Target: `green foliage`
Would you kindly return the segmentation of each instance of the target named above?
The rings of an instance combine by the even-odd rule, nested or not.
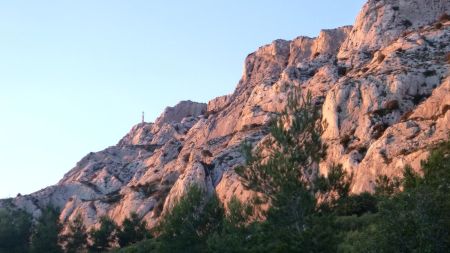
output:
[[[350,199],[349,192],[350,194],[350,188],[353,177],[353,175],[349,175],[346,171],[344,171],[341,165],[333,165],[329,170],[326,177],[322,175],[317,177],[314,183],[319,195],[322,200],[318,208],[322,211],[329,211],[340,208],[340,206],[349,204],[345,202]]]
[[[336,226],[340,229],[336,230],[336,231],[341,239],[336,252],[344,253],[377,252],[380,251],[374,251],[377,243],[371,236],[375,228],[375,224],[378,217],[378,214],[367,213],[360,216],[353,215],[351,216],[338,216],[336,222]]]
[[[42,210],[41,216],[38,220],[31,237],[31,253],[58,253],[63,252],[59,244],[59,233],[61,232],[62,226],[59,221],[59,211],[49,206]]]
[[[155,239],[148,239],[129,246],[112,252],[125,253],[142,253],[159,252],[158,250],[159,246],[158,241]]]
[[[123,221],[122,226],[117,232],[117,236],[120,247],[124,247],[134,243],[136,243],[150,237],[150,233],[146,228],[147,224],[144,220],[143,222],[136,213],[132,212],[129,217],[128,217]]]
[[[398,252],[447,252],[450,248],[450,147],[450,141],[442,145],[432,153],[427,161],[422,163],[423,177],[420,177],[409,170],[405,170],[406,186],[404,191],[396,195],[390,200],[383,201],[380,206],[380,215],[379,234],[380,240],[387,249],[392,249]],[[386,240],[391,237],[393,240]]]
[[[255,232],[255,227],[256,223],[249,225],[248,222],[254,210],[252,204],[242,204],[234,195],[228,204],[228,211],[225,215],[224,219],[222,219],[222,225],[213,233],[209,237],[207,242],[208,252],[216,252],[220,253],[235,252],[248,252],[251,246],[252,240],[252,236]]]
[[[351,178],[346,175],[340,166],[333,167],[327,178],[323,177],[317,180],[317,165],[325,155],[326,147],[320,140],[322,129],[319,123],[320,112],[313,102],[310,93],[305,97],[301,96],[299,90],[295,89],[290,95],[287,108],[274,122],[271,126],[271,138],[253,153],[246,146],[247,165],[237,170],[247,188],[262,193],[270,202],[270,207],[266,215],[266,219],[261,225],[256,235],[259,246],[253,249],[257,252],[290,252],[302,249],[306,252],[334,252],[337,246],[334,228],[334,215],[319,212],[316,194],[321,194],[328,197],[333,204],[340,196],[344,197],[348,195]]]
[[[202,190],[194,186],[163,219],[157,230],[159,237],[140,242],[119,252],[135,253],[142,252],[297,252],[450,252],[450,142],[443,143],[432,152],[428,160],[422,163],[423,173],[417,173],[407,166],[404,171],[402,179],[381,176],[376,180],[375,193],[349,194],[353,175],[349,175],[338,165],[331,167],[327,176],[317,176],[317,165],[325,154],[326,147],[320,141],[321,128],[317,123],[320,116],[310,97],[303,98],[295,91],[290,97],[287,110],[271,125],[271,137],[259,147],[254,148],[247,142],[243,147],[243,152],[247,158],[246,165],[236,170],[243,180],[244,186],[259,193],[265,198],[257,198],[252,202],[242,203],[234,197],[227,205],[228,211],[224,212],[216,197],[207,198]],[[262,220],[255,219],[260,204],[269,204]]]
[[[378,188],[378,196],[379,202],[378,206],[379,212],[368,226],[352,231],[347,234],[348,239],[343,245],[350,245],[349,241],[355,241],[352,246],[351,251],[344,252],[449,252],[450,246],[450,142],[446,142],[432,152],[428,160],[422,163],[423,177],[416,173],[409,167],[405,167],[403,178],[399,183],[383,179],[378,181],[383,185]],[[403,191],[396,190],[401,183]]]
[[[29,215],[23,211],[17,210],[12,210],[0,208],[0,253],[4,253],[15,252],[17,253],[28,252],[29,236],[30,238],[32,224],[30,215]]]
[[[116,232],[117,226],[115,222],[110,218],[106,216],[100,217],[100,227],[97,229],[92,229],[89,233],[90,240],[92,241],[92,245],[89,247],[91,251],[96,252],[101,252],[106,251],[112,247],[116,242]]]
[[[360,216],[364,214],[371,213],[378,213],[378,202],[377,198],[373,195],[367,192],[363,192],[363,193],[355,195],[350,195],[346,197],[338,199],[338,205],[334,207],[334,211],[336,215],[341,216],[350,216],[355,215]]]
[[[328,192],[335,193],[335,198],[332,200],[336,200],[339,198],[344,198],[348,197],[353,176],[348,174],[343,170],[342,165],[335,165],[330,168],[325,181],[325,188],[322,192]],[[323,181],[323,178],[321,178],[321,181]]]
[[[68,253],[74,253],[81,252],[86,249],[87,241],[87,235],[86,228],[80,215],[77,215],[74,220],[69,223],[68,228],[68,232],[65,234],[61,236],[61,241],[64,246],[65,244],[65,251]]]
[[[422,184],[428,186],[432,187],[441,192],[441,191],[446,192],[450,187],[450,141],[443,143],[434,150],[432,151],[430,156],[428,160],[422,163],[422,167],[424,175]]]
[[[418,187],[421,181],[421,176],[416,172],[408,165],[407,165],[404,170],[403,174],[402,185],[405,190],[413,189],[414,188]]]
[[[271,200],[277,197],[279,192],[287,192],[299,188],[308,188],[309,191],[312,186],[309,180],[315,176],[317,172],[314,167],[325,154],[326,146],[321,142],[320,137],[322,129],[319,123],[320,115],[318,107],[314,105],[310,93],[305,97],[301,96],[299,90],[295,89],[289,97],[287,109],[271,124],[271,138],[253,152],[252,153],[248,145],[244,146],[244,153],[246,156],[247,163],[245,167],[236,168],[236,172],[242,177],[244,185],[248,188],[261,193]],[[263,154],[267,152],[270,154]]]
[[[131,213],[119,228],[109,217],[101,217],[100,228],[91,230],[89,234],[92,244],[89,249],[94,252],[105,252],[118,244],[123,248],[113,251],[126,253],[163,252],[212,252],[223,253],[246,252],[356,252],[450,252],[450,141],[439,145],[422,164],[422,173],[417,173],[410,166],[405,167],[402,179],[381,176],[376,179],[375,193],[349,194],[353,176],[347,174],[340,165],[332,166],[326,176],[317,176],[317,165],[325,154],[326,147],[320,141],[321,128],[317,123],[320,116],[309,95],[303,99],[296,91],[289,98],[288,108],[271,124],[271,139],[255,149],[249,144],[244,145],[243,150],[247,158],[247,164],[236,171],[243,177],[244,186],[265,196],[243,204],[234,196],[228,204],[227,213],[215,195],[210,196],[195,184],[162,219],[154,232],[157,237],[151,238],[144,221],[140,220],[136,213]],[[0,209],[0,252],[27,252],[31,223],[31,218],[25,212]],[[51,208],[46,208],[34,227],[31,239],[31,252],[63,252],[57,242],[61,227],[58,221],[58,212]],[[86,232],[80,216],[69,224],[68,233],[61,238],[67,252],[84,252],[86,243]],[[270,204],[266,211],[257,210],[263,204]],[[257,219],[260,211],[265,219]]]
[[[377,177],[375,184],[375,195],[382,197],[388,197],[393,195],[397,193],[399,193],[400,189],[401,182],[399,178],[395,177],[393,178],[389,178],[389,177],[385,175],[381,175]]]
[[[206,247],[207,236],[217,229],[223,216],[223,209],[216,196],[206,197],[205,192],[198,187],[194,185],[189,190],[187,194],[181,198],[168,215],[163,218],[156,231],[160,234],[158,239],[159,243],[159,252],[202,252]]]

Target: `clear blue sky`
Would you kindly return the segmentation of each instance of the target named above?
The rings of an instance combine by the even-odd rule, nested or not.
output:
[[[232,92],[240,77],[245,56],[261,46],[279,38],[291,39],[300,35],[316,36],[321,28],[332,28],[353,23],[364,1],[360,0],[343,1],[329,0],[301,1],[249,0],[156,1],[116,0],[30,1],[0,1],[0,197],[12,197],[19,193],[30,193],[55,183],[88,152],[101,150],[116,143],[132,126],[140,121],[141,111],[145,111],[147,121],[153,121],[165,107],[186,99],[205,102],[215,97]]]

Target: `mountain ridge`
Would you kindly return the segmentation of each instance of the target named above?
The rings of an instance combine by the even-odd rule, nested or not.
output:
[[[414,169],[419,170],[421,160],[426,158],[429,148],[449,138],[450,120],[450,79],[448,75],[450,44],[450,20],[439,20],[441,15],[450,11],[450,2],[442,0],[369,0],[363,8],[354,25],[322,30],[316,38],[300,36],[292,40],[277,40],[260,48],[246,57],[242,77],[233,93],[213,99],[206,104],[187,101],[166,109],[154,123],[138,123],[116,145],[86,156],[55,185],[34,193],[12,199],[9,204],[39,216],[42,208],[51,204],[61,209],[60,219],[67,222],[80,213],[86,225],[94,226],[102,215],[108,215],[119,223],[131,212],[135,212],[153,227],[163,213],[169,211],[193,182],[211,193],[216,192],[220,200],[226,202],[234,195],[245,201],[251,194],[241,184],[233,168],[245,162],[239,147],[244,140],[256,144],[266,138],[268,121],[285,107],[289,90],[295,85],[312,94],[314,102],[322,107],[323,140],[329,146],[327,158],[317,168],[324,174],[332,164],[342,164],[345,169],[355,174],[355,182],[352,187],[353,192],[371,191],[376,175],[398,176],[406,164],[411,164]],[[6,201],[1,201],[0,206],[7,205]]]

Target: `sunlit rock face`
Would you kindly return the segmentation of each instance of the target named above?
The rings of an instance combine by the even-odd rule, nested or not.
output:
[[[354,175],[353,192],[372,191],[375,178],[382,174],[398,176],[407,163],[419,170],[421,160],[427,157],[429,148],[449,138],[450,118],[450,79],[448,75],[450,64],[450,21],[438,18],[445,12],[450,13],[450,2],[446,0],[370,0],[363,8],[354,26],[321,31],[317,38],[299,37],[290,41],[278,40],[260,48],[245,59],[243,74],[234,93],[214,99],[205,104],[186,101],[165,110],[155,123],[142,123],[137,125],[116,145],[99,152],[88,154],[56,185],[32,194],[1,202],[0,205],[13,204],[38,216],[41,208],[50,203],[62,209],[61,220],[68,221],[80,213],[88,226],[94,226],[102,215],[109,215],[119,223],[131,212],[136,212],[153,226],[162,214],[170,209],[192,184],[197,184],[211,194],[215,192],[222,201],[226,202],[234,195],[244,200],[252,195],[242,187],[234,168],[244,162],[239,146],[244,140],[257,144],[268,134],[267,123],[286,106],[288,90],[297,85],[313,95],[314,102],[322,107],[323,141],[328,144],[328,155],[320,165],[321,172],[326,173],[330,165],[338,163]]]
[[[439,17],[450,9],[450,2],[447,0],[369,0],[364,6],[357,18],[353,30],[339,50],[338,58],[346,58],[356,60],[356,65],[359,61],[359,59],[367,53],[373,52],[387,46],[397,39],[406,31],[416,30],[420,28],[436,21]]]

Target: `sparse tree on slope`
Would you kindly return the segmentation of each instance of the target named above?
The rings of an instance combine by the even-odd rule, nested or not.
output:
[[[97,229],[93,229],[89,232],[89,236],[92,243],[89,247],[91,251],[96,252],[103,252],[109,250],[116,242],[116,234],[117,226],[115,222],[110,218],[106,216],[100,217],[100,227]]]
[[[201,189],[194,185],[188,191],[186,195],[182,197],[169,214],[164,217],[157,229],[159,235],[158,240],[160,244],[159,252],[169,252],[173,253],[180,252],[186,253],[191,252],[204,252],[206,249],[206,241],[208,236],[220,226],[223,215],[223,209],[219,201],[216,196],[209,196]]]
[[[7,253],[11,252],[22,253],[28,252],[29,239],[31,232],[32,224],[30,215],[29,215],[23,211],[19,211],[1,208],[0,209],[0,253]]]
[[[150,238],[150,234],[146,227],[147,223],[144,221],[142,221],[136,213],[132,212],[129,217],[128,217],[123,221],[122,226],[117,233],[118,242],[121,248],[131,244],[141,241],[146,238]]]
[[[60,237],[63,244],[64,246],[65,244],[65,251],[68,253],[76,253],[81,252],[86,249],[87,243],[87,237],[86,226],[85,228],[81,215],[77,215],[74,220],[69,223],[68,232],[68,233]]]
[[[33,233],[31,237],[31,253],[59,253],[63,252],[59,244],[59,234],[62,230],[62,226],[59,220],[59,212],[51,207],[46,207],[42,212],[42,214],[35,226]]]
[[[247,165],[236,170],[243,180],[244,186],[262,194],[270,204],[263,226],[259,233],[261,243],[253,250],[257,252],[290,252],[300,250],[307,252],[326,252],[335,251],[337,243],[335,233],[333,229],[333,215],[319,212],[316,196],[320,193],[325,195],[329,194],[329,190],[336,190],[335,194],[348,195],[350,180],[338,165],[335,170],[330,179],[318,176],[318,164],[326,153],[326,145],[321,142],[322,128],[320,122],[321,117],[319,108],[313,102],[310,94],[303,98],[298,88],[291,92],[286,109],[273,123],[271,127],[271,136],[262,146],[253,151],[250,146],[245,147],[247,160]]]

